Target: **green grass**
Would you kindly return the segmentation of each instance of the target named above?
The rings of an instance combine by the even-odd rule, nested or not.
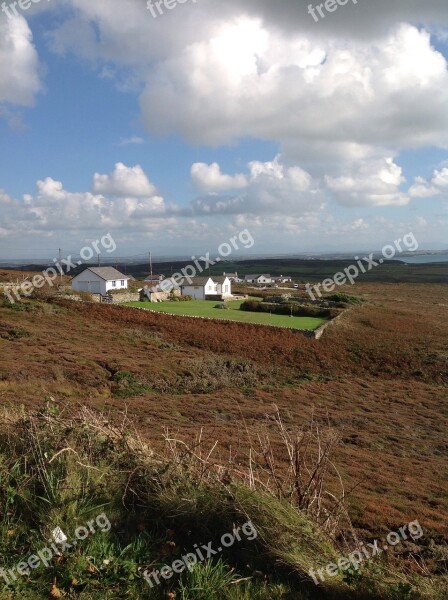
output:
[[[214,308],[218,302],[212,301],[193,300],[185,302],[166,302],[160,303],[138,302],[125,303],[127,306],[138,307],[180,316],[193,316],[217,319],[222,319],[255,324],[268,325],[285,328],[307,330],[313,331],[326,322],[325,319],[312,317],[293,317],[281,315],[272,315],[265,313],[257,313],[239,310],[243,301],[231,301],[226,303],[230,310],[222,310]]]

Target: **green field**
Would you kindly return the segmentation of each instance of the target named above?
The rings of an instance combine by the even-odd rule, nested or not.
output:
[[[310,317],[293,317],[281,315],[272,315],[265,313],[259,313],[243,311],[239,310],[242,301],[231,301],[226,303],[230,310],[223,310],[214,308],[217,303],[213,301],[206,301],[194,300],[185,302],[164,302],[160,303],[138,302],[125,303],[127,306],[138,307],[175,315],[184,316],[194,316],[218,319],[223,319],[248,323],[274,326],[293,329],[314,330],[324,323],[326,319]]]

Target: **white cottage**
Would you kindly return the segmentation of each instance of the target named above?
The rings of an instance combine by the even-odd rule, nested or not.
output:
[[[183,296],[191,296],[194,300],[219,299],[223,299],[232,295],[231,290],[231,280],[227,277],[208,277],[196,277],[191,280],[191,283],[188,282],[181,285],[181,291]]]
[[[205,300],[207,296],[218,296],[217,285],[211,277],[196,277],[191,279],[191,283],[187,282],[187,283],[181,285],[181,291],[183,296],[191,296],[195,300]]]
[[[128,288],[128,281],[130,278],[112,267],[88,267],[72,279],[72,289],[76,291],[81,291],[104,295],[111,291],[118,290],[124,290]]]

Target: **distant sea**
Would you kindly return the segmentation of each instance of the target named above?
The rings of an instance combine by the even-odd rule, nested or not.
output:
[[[397,255],[397,259],[410,264],[415,264],[438,263],[448,263],[448,254],[435,254],[433,255],[427,255],[407,256],[401,257]]]

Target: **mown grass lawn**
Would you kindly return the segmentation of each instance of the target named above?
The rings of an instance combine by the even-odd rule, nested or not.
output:
[[[170,314],[182,316],[194,316],[218,319],[223,319],[247,323],[267,325],[293,329],[314,330],[324,323],[326,319],[310,317],[295,317],[280,315],[272,315],[265,313],[259,313],[244,311],[239,311],[242,301],[231,301],[226,303],[229,309],[225,310],[214,308],[218,302],[212,301],[193,300],[185,302],[164,302],[160,303],[138,302],[134,302],[126,303],[127,306],[139,307]]]

